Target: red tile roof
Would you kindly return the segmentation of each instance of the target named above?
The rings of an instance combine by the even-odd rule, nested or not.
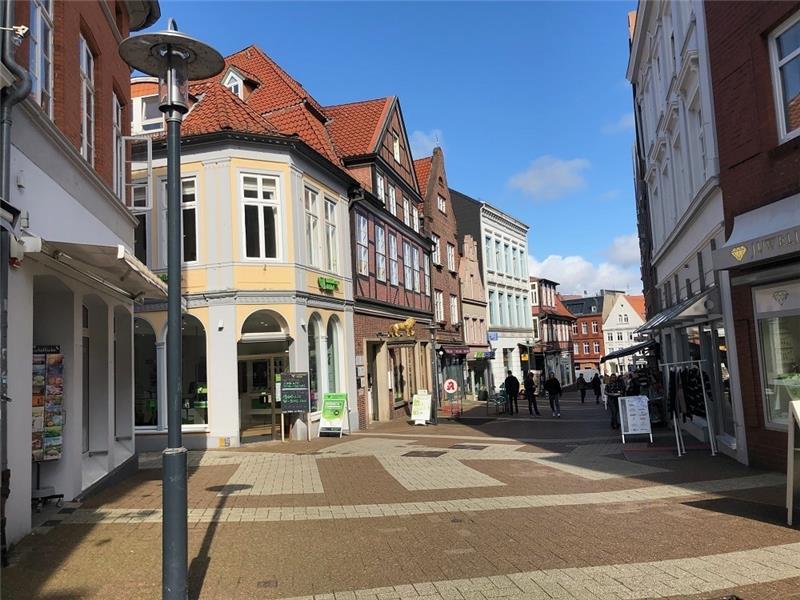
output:
[[[555,296],[555,314],[562,317],[568,318],[575,319],[575,317],[566,307],[563,302],[560,294],[556,293]]]
[[[185,118],[182,127],[182,135],[189,136],[225,131],[233,131],[245,133],[276,134],[278,130],[265,119],[253,110],[233,93],[220,84],[204,86],[202,96]]]
[[[373,152],[377,144],[381,126],[384,121],[393,102],[393,97],[386,97],[370,100],[325,107],[324,111],[331,119],[328,125],[334,143],[341,157],[357,156]]]
[[[646,320],[645,300],[643,295],[626,295],[626,298],[631,305],[642,318]]]
[[[267,117],[268,121],[272,124],[282,133],[297,136],[337,166],[340,162],[325,125],[311,115],[303,105],[294,105],[283,110],[270,113]]]
[[[414,166],[420,191],[423,197],[426,195],[432,164],[432,156],[422,158],[414,161]]]

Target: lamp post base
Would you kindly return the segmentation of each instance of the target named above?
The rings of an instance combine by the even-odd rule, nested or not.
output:
[[[187,517],[188,495],[187,472],[187,448],[166,448],[163,453],[163,469],[162,480],[163,484],[162,559],[162,596],[164,600],[186,600],[188,596],[187,575],[188,564],[187,537]]]

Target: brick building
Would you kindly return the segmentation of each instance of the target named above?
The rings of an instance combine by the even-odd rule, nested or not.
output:
[[[605,348],[602,328],[603,322],[602,314],[604,296],[595,296],[563,300],[563,304],[576,319],[571,325],[573,349],[573,362],[576,370],[593,369],[598,372],[600,371],[600,361],[605,352]]]
[[[753,464],[780,469],[785,467],[789,402],[800,397],[800,179],[800,120],[795,109],[800,92],[797,83],[800,78],[800,45],[797,34],[800,24],[800,2],[707,2],[704,6],[719,149],[719,177],[724,199],[724,223],[725,243],[713,253],[713,266],[718,276],[730,279],[734,333],[749,460]]]
[[[530,277],[531,310],[533,319],[534,339],[533,351],[529,356],[529,368],[544,376],[552,371],[562,385],[571,385],[574,381],[572,326],[576,321],[576,317],[567,309],[556,289],[559,283],[545,278]]]
[[[161,14],[156,1],[93,1],[77,2],[32,0],[3,5],[16,11],[8,25],[29,25],[30,31],[15,53],[15,62],[28,71],[31,93],[13,108],[9,159],[9,202],[25,215],[9,240],[11,267],[8,277],[8,395],[15,400],[8,405],[8,459],[11,472],[11,492],[6,505],[8,541],[13,542],[28,531],[31,525],[31,498],[60,493],[69,501],[113,473],[134,467],[132,320],[135,300],[150,296],[164,298],[165,286],[133,255],[135,220],[128,207],[126,173],[130,69],[119,56],[118,43],[132,31],[152,25]]]
[[[453,209],[448,186],[443,153],[441,148],[435,147],[431,156],[415,160],[414,165],[423,201],[425,230],[433,242],[431,280],[431,291],[433,298],[435,334],[436,349],[437,383],[439,390],[446,379],[454,379],[459,385],[459,390],[455,397],[463,399],[466,387],[466,361],[469,349],[464,342],[464,323],[462,319],[461,293],[459,277],[460,257],[458,246],[456,216]]]

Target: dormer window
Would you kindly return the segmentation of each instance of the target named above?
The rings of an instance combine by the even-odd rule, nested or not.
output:
[[[136,97],[132,99],[133,112],[132,133],[137,134],[160,131],[164,129],[164,115],[160,110],[159,105],[160,103],[158,94],[148,96]]]
[[[229,71],[223,81],[223,85],[240,98],[243,99],[244,87],[244,83],[243,78],[233,71]]]

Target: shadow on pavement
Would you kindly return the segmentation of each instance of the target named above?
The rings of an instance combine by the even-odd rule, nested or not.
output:
[[[221,519],[222,512],[229,496],[234,493],[252,488],[252,485],[240,484],[230,484],[207,487],[206,491],[219,492],[220,498],[212,518],[205,533],[198,553],[191,562],[188,573],[188,595],[190,600],[196,600],[200,595],[211,560],[211,555],[210,551],[213,540]]]
[[[785,507],[769,503],[730,497],[685,502],[681,503],[686,506],[723,514],[739,517],[779,526],[786,526],[786,511]]]

